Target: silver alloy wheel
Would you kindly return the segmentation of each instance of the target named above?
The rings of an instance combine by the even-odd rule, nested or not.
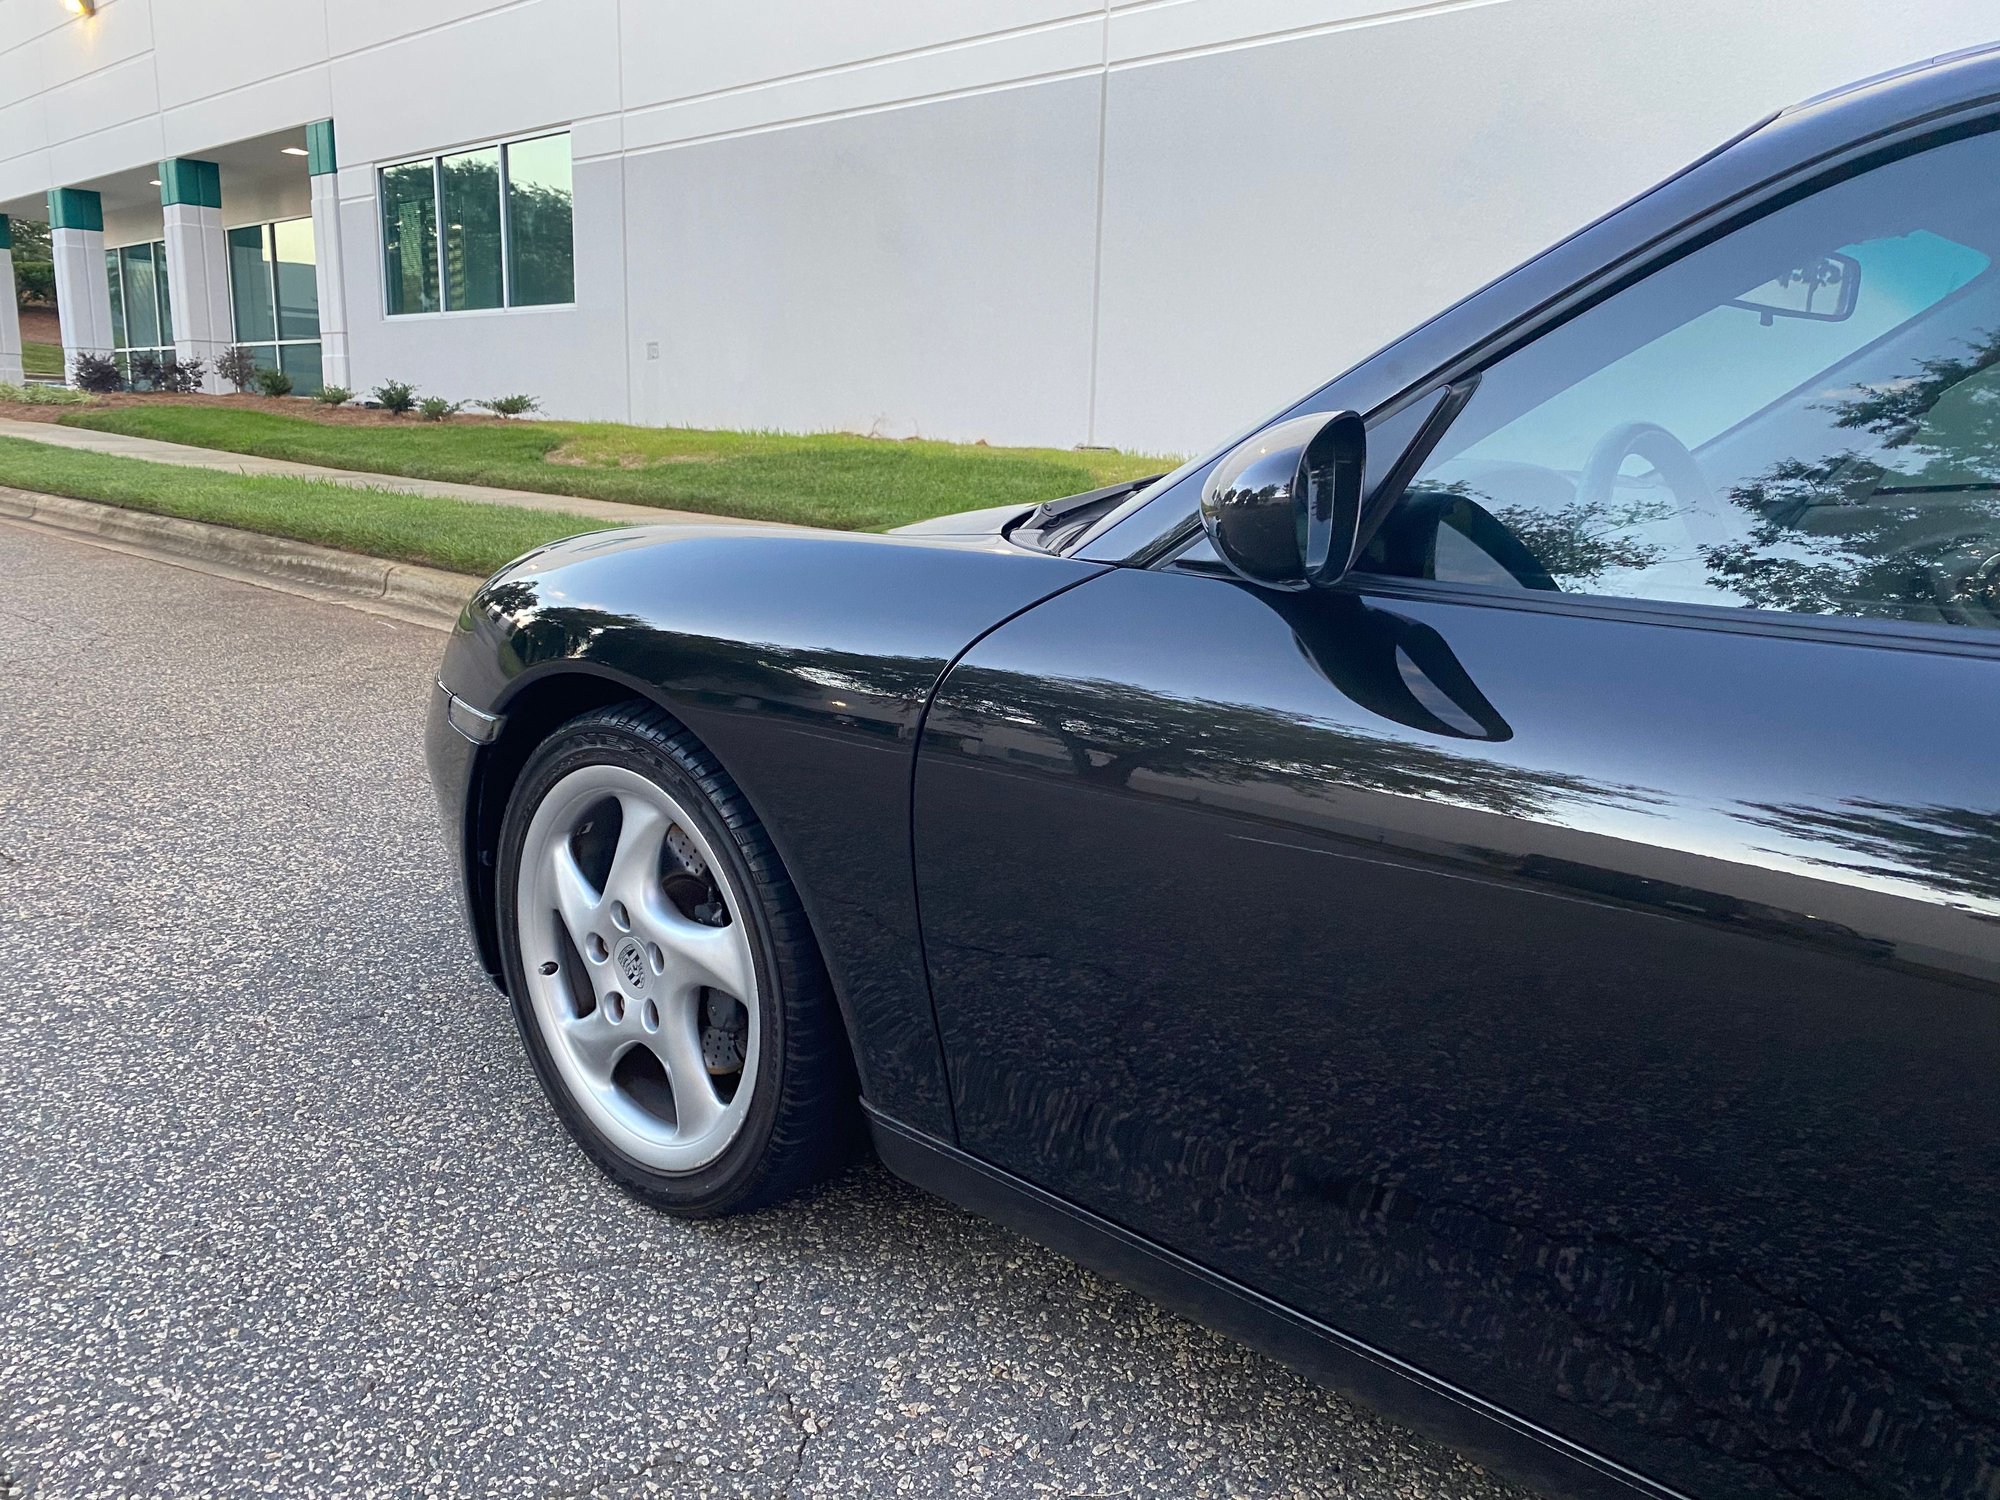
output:
[[[575,1104],[620,1152],[650,1169],[689,1172],[714,1162],[740,1129],[751,1099],[759,1054],[758,983],[744,903],[698,825],[666,791],[634,770],[602,764],[578,769],[551,786],[530,821],[522,846],[516,913],[524,973],[535,1019]],[[703,878],[714,898],[689,913],[670,892],[663,872],[682,883]],[[604,834],[615,807],[615,848]],[[596,880],[586,867],[606,862],[608,866]],[[723,1012],[741,1028],[717,1022]]]

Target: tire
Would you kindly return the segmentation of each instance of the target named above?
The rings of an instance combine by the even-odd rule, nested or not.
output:
[[[497,895],[501,956],[514,1016],[534,1070],[558,1117],[582,1150],[606,1175],[640,1199],[682,1217],[709,1217],[766,1207],[818,1179],[848,1158],[857,1134],[853,1070],[835,1000],[798,896],[762,826],[731,779],[694,736],[656,708],[636,703],[590,712],[562,725],[532,753],[513,787],[499,839]]]

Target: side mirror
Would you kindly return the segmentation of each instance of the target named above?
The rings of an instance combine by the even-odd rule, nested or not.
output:
[[[1204,528],[1219,558],[1241,578],[1263,587],[1293,591],[1334,583],[1351,568],[1358,541],[1366,442],[1364,422],[1355,412],[1304,415],[1270,427],[1231,451],[1212,469],[1199,502]]]

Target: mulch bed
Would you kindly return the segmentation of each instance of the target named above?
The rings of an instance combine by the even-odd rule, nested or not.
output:
[[[16,420],[54,422],[66,413],[83,410],[172,405],[221,407],[234,410],[257,410],[333,425],[370,425],[407,424],[420,421],[414,414],[401,418],[354,403],[334,408],[306,398],[292,397],[271,398],[253,394],[231,395],[184,395],[118,392],[98,395],[90,405],[31,405],[0,402],[0,415]],[[487,414],[464,412],[445,419],[455,425],[498,422],[504,419]]]

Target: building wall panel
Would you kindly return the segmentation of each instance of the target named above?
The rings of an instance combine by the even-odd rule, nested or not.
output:
[[[634,410],[640,421],[710,426],[873,431],[889,435],[1071,444],[1084,437],[1087,409],[1099,82],[1086,78],[998,91],[627,158]]]
[[[380,161],[570,122],[602,111],[617,95],[617,0],[531,0],[495,8],[470,20],[430,29],[395,44],[337,57],[333,64],[333,102],[342,159]]]
[[[162,106],[170,110],[281,79],[328,61],[326,0],[202,0],[197,4],[164,0],[156,17],[157,35],[155,50]],[[291,123],[293,117],[281,116],[259,131]]]
[[[1217,48],[1112,70],[1109,81],[1096,442],[1153,450],[1196,450],[1292,400],[1420,321],[1778,108],[1841,82],[1986,37],[1991,8],[1955,0],[1883,12],[1869,0],[1793,0],[1748,8],[1731,0],[1509,0],[1340,25],[1250,46]],[[1151,8],[1113,14],[1112,53],[1127,49],[1134,28],[1163,24]]]
[[[1034,27],[1102,13],[1102,0],[963,0],[941,5],[932,0],[877,0],[865,6],[825,4],[822,0],[751,0],[720,6],[705,0],[630,0],[624,7],[623,56],[623,103],[627,109],[703,96],[930,50],[984,45]],[[871,102],[893,102],[895,95],[884,95]]]

